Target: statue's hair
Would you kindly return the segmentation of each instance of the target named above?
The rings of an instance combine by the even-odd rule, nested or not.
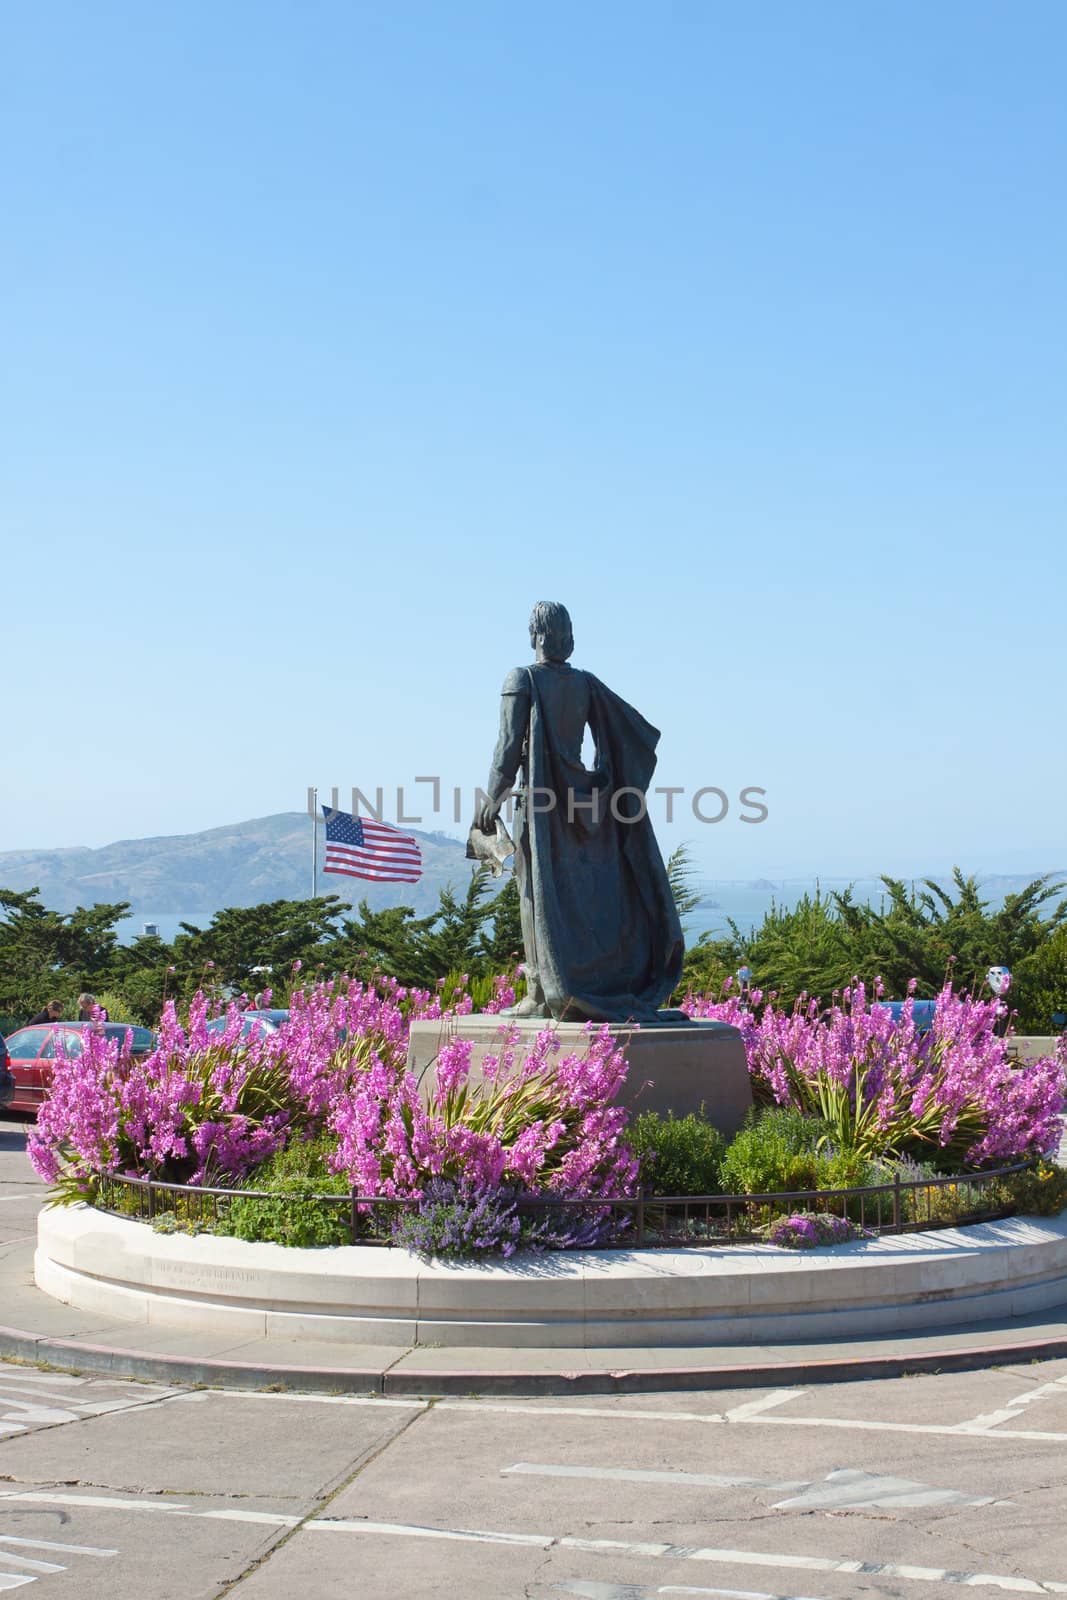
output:
[[[537,602],[531,614],[529,626],[532,639],[539,635],[543,636],[546,656],[552,660],[565,661],[573,653],[574,643],[571,620],[565,606],[558,602]]]

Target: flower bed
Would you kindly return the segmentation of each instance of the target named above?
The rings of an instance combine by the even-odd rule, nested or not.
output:
[[[732,1245],[766,1241],[795,1248],[794,1241],[779,1235],[782,1223],[798,1217],[818,1219],[818,1227],[800,1229],[797,1244],[833,1244],[854,1238],[928,1230],[997,1219],[1022,1208],[1050,1215],[1067,1203],[1067,1173],[1037,1160],[952,1178],[925,1178],[861,1188],[681,1196],[637,1195],[580,1200],[527,1191],[476,1189],[435,1179],[415,1196],[371,1196],[357,1190],[316,1193],[309,1188],[250,1189],[166,1184],[130,1176],[107,1176],[99,1181],[95,1204],[114,1215],[149,1222],[161,1233],[213,1234],[301,1246],[353,1244],[401,1245],[423,1255],[514,1254],[516,1249],[671,1247],[682,1245]]]
[[[1032,1152],[1048,1155],[1056,1150],[1063,1107],[1067,1040],[1061,1038],[1057,1054],[1014,1069],[1007,1055],[1008,1038],[997,1037],[996,1026],[1003,1013],[1002,1001],[978,1001],[946,985],[938,996],[930,1030],[919,1029],[913,1014],[914,979],[899,1020],[879,1005],[881,986],[869,998],[864,984],[857,981],[824,1010],[817,999],[803,998],[788,1012],[755,990],[745,1004],[728,983],[722,996],[688,995],[683,1005],[690,1015],[731,1022],[743,1033],[754,1092],[766,1102],[794,1106],[829,1123],[842,1147],[873,1155],[886,1149],[938,1149],[942,1160],[975,1166]]]
[[[589,1028],[583,1051],[564,1054],[550,1026],[523,1057],[503,1020],[500,1050],[472,1083],[469,1042],[454,1040],[442,1048],[428,1104],[405,1067],[409,1022],[446,1015],[440,995],[342,979],[293,994],[289,1020],[273,1035],[242,1037],[242,1016],[234,1009],[222,1033],[208,1031],[208,1001],[198,994],[184,1020],[168,1005],[154,1052],[136,1064],[118,1043],[90,1031],[82,1056],[57,1062],[52,1090],[29,1142],[31,1159],[59,1201],[94,1200],[125,1177],[176,1186],[175,1226],[196,1222],[192,1197],[203,1186],[242,1191],[224,1207],[226,1231],[296,1243],[337,1244],[384,1203],[393,1206],[390,1237],[416,1250],[508,1253],[518,1247],[565,1248],[620,1238],[623,1223],[648,1233],[647,1190],[666,1187],[703,1197],[702,1230],[692,1199],[659,1200],[660,1232],[676,1242],[678,1207],[683,1208],[684,1238],[737,1234],[730,1206],[742,1207],[750,1237],[765,1235],[803,1190],[841,1198],[840,1211],[861,1226],[884,1225],[893,1190],[938,1195],[939,1221],[998,1214],[1015,1203],[1010,1194],[975,1210],[973,1190],[989,1169],[1049,1155],[1057,1145],[1064,1093],[1064,1055],[1014,1068],[995,1030],[997,1007],[943,990],[929,1034],[918,1031],[908,1005],[899,1021],[869,1005],[861,984],[821,1011],[813,1000],[785,1013],[755,994],[749,1010],[735,997],[688,997],[687,1010],[734,1023],[744,1038],[755,1091],[769,1109],[728,1148],[700,1119],[634,1121],[615,1102],[627,1065],[607,1029]],[[960,1173],[958,1201],[946,1201],[951,1174]],[[506,1003],[507,979],[499,979],[494,1004]],[[470,1010],[469,996],[459,994],[448,1009]],[[919,1220],[893,1214],[890,1227]]]
[[[483,1084],[469,1082],[470,1041],[452,1040],[439,1054],[433,1098],[424,1106],[406,1063],[408,1020],[443,1015],[437,997],[387,984],[379,988],[345,980],[293,995],[289,1020],[275,1033],[242,1037],[242,1015],[234,1009],[223,1034],[209,1032],[207,1000],[198,994],[184,1026],[168,1004],[155,1050],[134,1064],[125,1048],[100,1033],[87,1033],[82,1055],[56,1063],[52,1089],[29,1141],[30,1160],[63,1199],[91,1198],[101,1175],[129,1172],[196,1184],[240,1179],[286,1148],[312,1141],[325,1148],[325,1168],[349,1185],[387,1197],[419,1195],[433,1179],[460,1182],[476,1189],[512,1184],[569,1198],[633,1192],[638,1164],[621,1138],[628,1114],[613,1102],[627,1068],[607,1029],[589,1031],[584,1052],[563,1054],[550,1028],[517,1060],[515,1040],[503,1035],[499,1054],[483,1067]]]

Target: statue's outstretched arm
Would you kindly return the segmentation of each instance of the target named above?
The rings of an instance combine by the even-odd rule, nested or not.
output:
[[[490,831],[507,795],[513,787],[521,765],[530,712],[530,692],[527,674],[520,668],[508,674],[502,690],[499,737],[494,751],[487,787],[488,803],[480,807],[476,820],[486,831]]]

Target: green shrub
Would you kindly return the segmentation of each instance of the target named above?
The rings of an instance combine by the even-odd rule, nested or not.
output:
[[[647,1193],[670,1196],[720,1194],[720,1168],[727,1142],[722,1133],[703,1117],[692,1113],[680,1119],[670,1114],[665,1119],[652,1112],[644,1112],[631,1122],[624,1136],[640,1162],[640,1181]]]
[[[140,1015],[135,1013],[135,1008],[131,1006],[125,995],[115,990],[107,990],[96,995],[96,1004],[107,1012],[109,1021],[134,1025],[140,1023]]]
[[[1018,1212],[1031,1215],[1057,1215],[1067,1207],[1067,1169],[1046,1161],[1041,1161],[1034,1169],[999,1181],[998,1186],[1003,1192],[1006,1203],[1014,1206]]]
[[[192,1217],[183,1217],[178,1210],[169,1210],[161,1213],[157,1213],[152,1222],[153,1231],[163,1234],[181,1233],[192,1236],[213,1231],[210,1226],[198,1218]]]
[[[886,1178],[886,1170],[883,1164],[852,1150],[822,1151],[819,1187],[836,1188],[866,1187],[892,1181],[891,1177]]]
[[[739,1194],[812,1189],[826,1185],[832,1157],[819,1154],[817,1147],[828,1131],[821,1121],[790,1107],[754,1110],[725,1153],[720,1168],[720,1179],[724,1192]]]
[[[892,1174],[884,1166],[852,1150],[836,1150],[826,1143],[826,1124],[791,1107],[776,1107],[760,1111],[757,1107],[726,1152],[719,1171],[723,1192],[735,1194],[786,1192],[863,1188],[892,1181]],[[830,1209],[867,1225],[891,1220],[892,1196],[829,1201]],[[768,1219],[778,1214],[781,1208],[767,1207]]]
[[[900,1188],[900,1220],[903,1225],[921,1228],[965,1222],[984,1215],[994,1214],[1018,1205],[1014,1194],[1007,1190],[1012,1180],[981,1183],[976,1173],[973,1183],[964,1175],[948,1173],[929,1161],[919,1162],[905,1157],[876,1164],[870,1183],[891,1184],[898,1176],[902,1185],[918,1185]],[[867,1203],[865,1216],[868,1223],[893,1221],[893,1193],[886,1193]]]
[[[999,1197],[992,1185],[968,1184],[964,1178],[958,1178],[953,1182],[913,1191],[902,1201],[902,1218],[920,1227],[959,1223],[998,1208]]]
[[[330,1171],[325,1160],[334,1143],[323,1137],[309,1140],[299,1139],[274,1155],[250,1173],[244,1183],[248,1189],[265,1191],[271,1198],[239,1198],[232,1201],[225,1216],[221,1216],[216,1231],[253,1242],[268,1241],[295,1247],[315,1247],[350,1243],[347,1206],[315,1200],[315,1195],[349,1194],[347,1178]]]

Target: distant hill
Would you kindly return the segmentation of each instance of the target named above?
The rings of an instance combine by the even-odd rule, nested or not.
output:
[[[131,938],[145,920],[158,921],[163,938],[172,938],[181,918],[205,926],[214,912],[226,906],[244,906],[282,898],[306,898],[311,888],[311,821],[305,812],[287,812],[191,834],[121,841],[97,849],[75,848],[0,852],[0,888],[23,889],[39,886],[44,903],[61,912],[97,902],[129,901],[133,910],[121,936]],[[880,881],[861,875],[851,878],[824,876],[781,879],[708,879],[694,883],[702,901],[687,921],[691,938],[703,931],[725,932],[730,918],[744,930],[759,924],[773,902],[783,909],[820,886],[824,893],[852,886],[855,899],[879,904],[886,892]],[[318,875],[318,893],[335,894],[354,906],[365,897],[374,909],[407,904],[423,915],[436,907],[441,889],[450,883],[462,892],[472,872],[461,843],[450,836],[413,830],[422,848],[424,876],[417,884],[380,885],[336,875]],[[1020,890],[1035,874],[979,872],[983,888],[992,904],[1000,903],[1007,893]],[[1063,870],[1054,874],[1056,882],[1067,878]],[[949,883],[944,874],[934,873],[936,880]],[[324,843],[320,828],[320,869]]]
[[[812,896],[819,890],[824,897],[850,889],[855,903],[881,907],[887,900],[887,891],[880,878],[861,875],[850,877],[822,875],[818,877],[793,877],[776,880],[698,880],[694,885],[701,898],[688,921],[689,931],[693,937],[702,932],[726,933],[731,920],[745,933],[761,924],[773,905],[780,911],[792,909],[805,894]],[[1021,892],[1041,872],[1019,873],[976,872],[983,898],[993,907],[1001,905],[1008,894]],[[921,878],[930,877],[955,898],[951,878],[943,873],[933,872],[905,877],[905,882],[921,890]],[[1051,870],[1053,884],[1067,884],[1067,869]],[[1045,915],[1049,915],[1063,895],[1046,904]]]
[[[286,812],[191,834],[121,841],[96,849],[81,847],[0,853],[0,887],[19,890],[39,886],[44,903],[61,912],[98,902],[130,901],[133,916],[187,916],[200,923],[225,906],[245,906],[282,898],[307,898],[310,892],[312,853],[311,820],[305,812]],[[436,906],[440,890],[449,883],[464,889],[471,871],[460,842],[448,836],[411,830],[420,841],[424,873],[416,884],[382,884],[321,872],[324,843],[320,828],[318,893],[336,894],[353,905],[366,898],[374,909],[404,904],[423,914]]]

